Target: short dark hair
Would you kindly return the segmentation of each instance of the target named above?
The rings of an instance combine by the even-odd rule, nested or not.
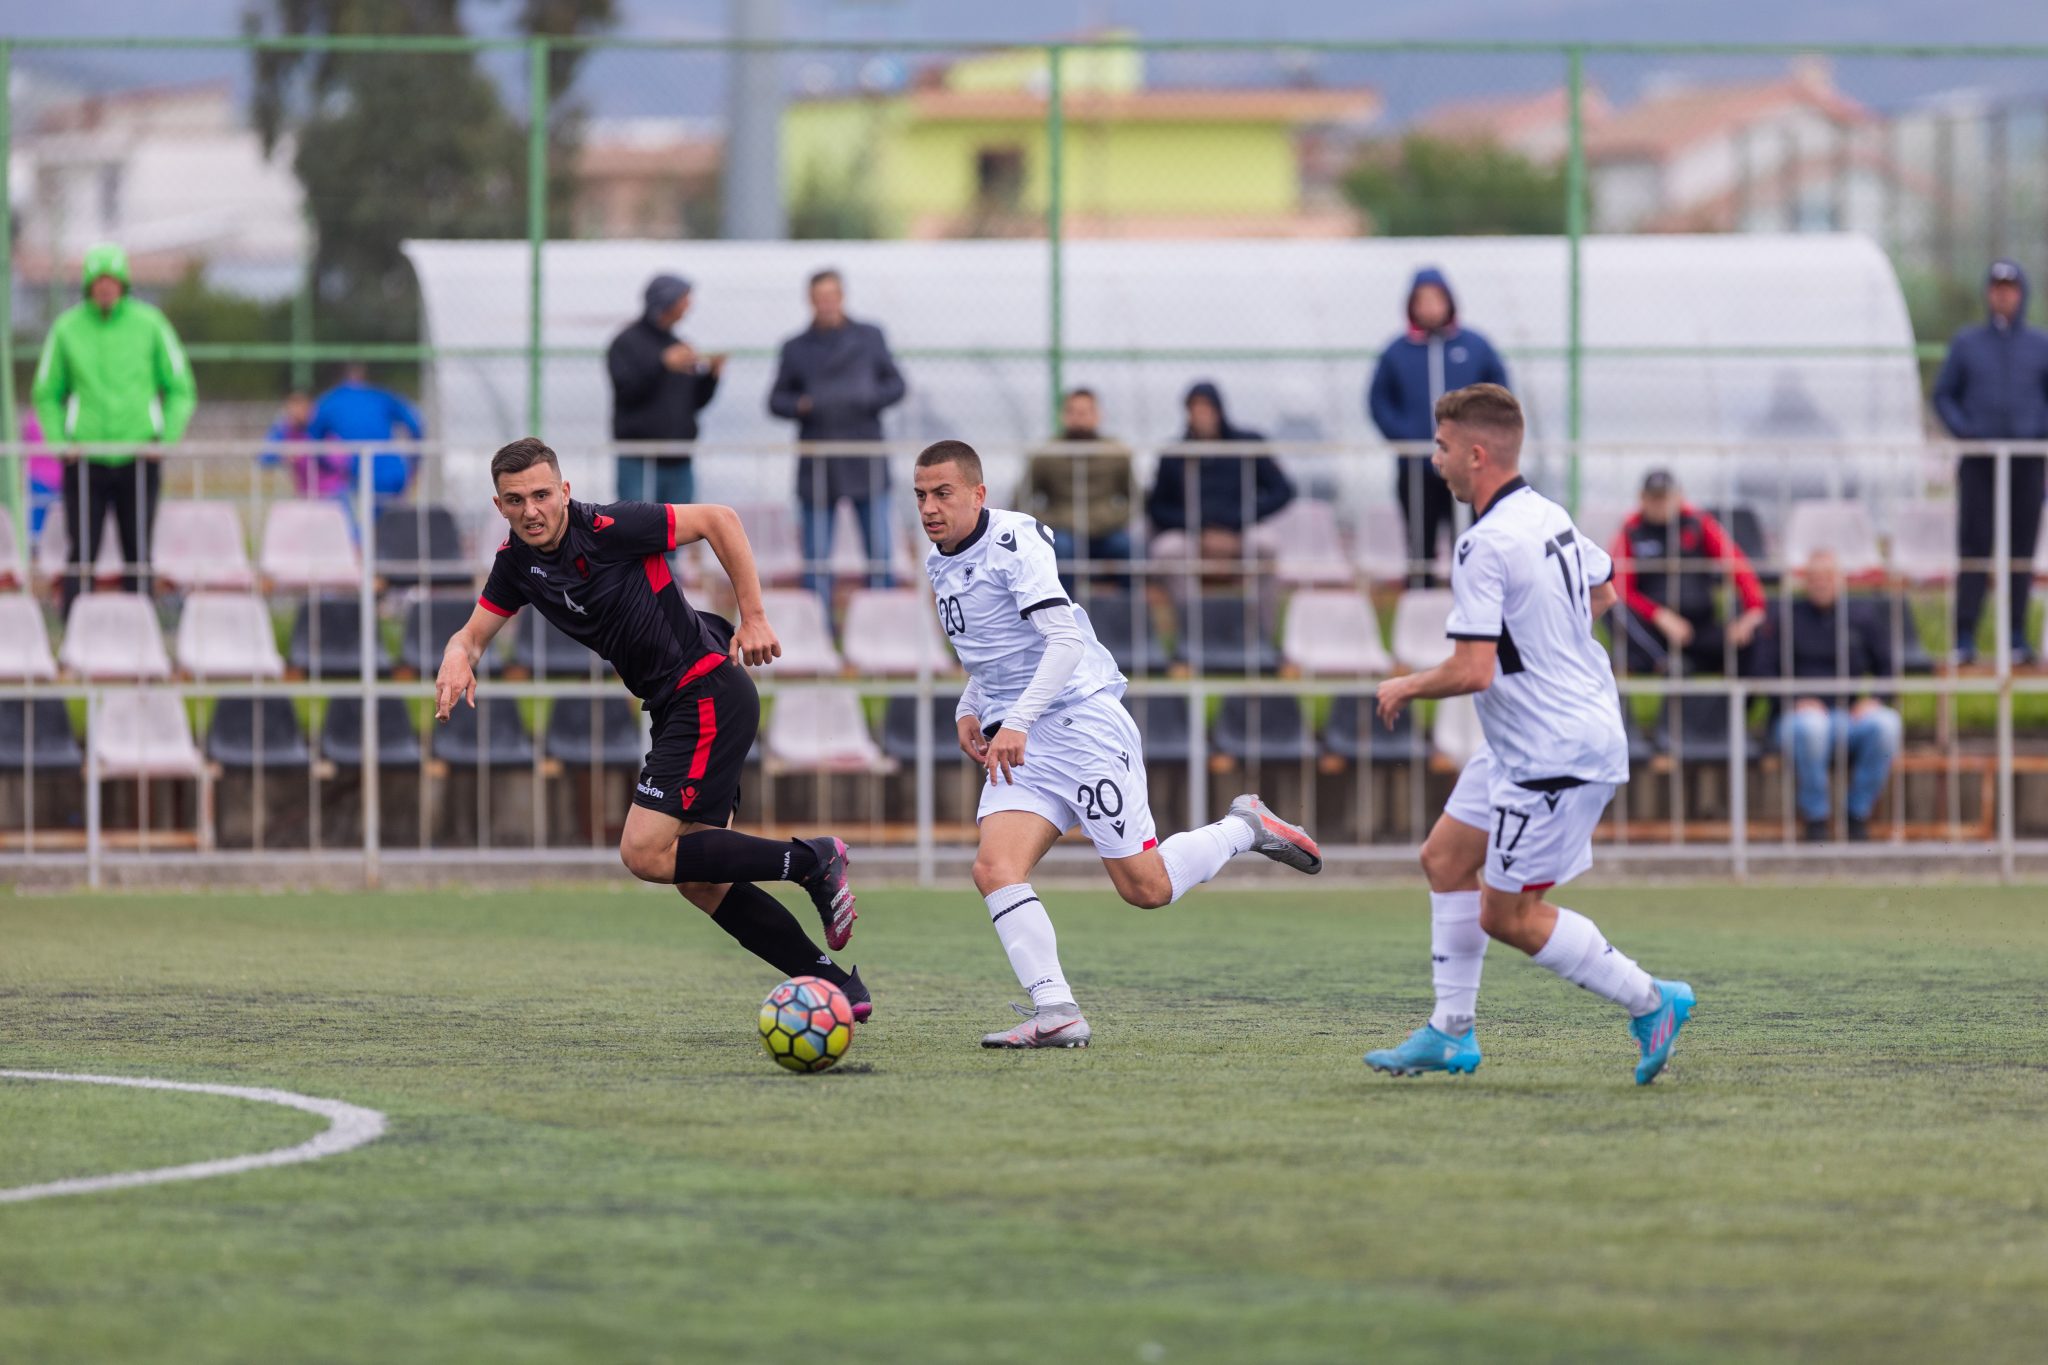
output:
[[[951,463],[959,466],[964,477],[975,486],[985,482],[981,459],[977,452],[965,442],[947,438],[933,443],[920,452],[915,464],[919,469]]]
[[[838,269],[828,267],[815,272],[809,277],[807,288],[813,289],[822,282],[829,280],[843,285],[843,280]]]
[[[1077,386],[1068,390],[1062,399],[1063,403],[1078,398],[1085,398],[1095,401],[1099,401],[1096,392],[1091,388],[1084,386]]]
[[[490,469],[494,485],[502,476],[522,472],[538,464],[544,463],[554,468],[559,478],[560,472],[559,458],[551,448],[535,437],[524,437],[513,441],[499,449],[492,458]]]
[[[1435,405],[1434,414],[1437,423],[1454,422],[1506,435],[1519,443],[1524,431],[1524,417],[1519,403],[1505,387],[1490,383],[1481,383],[1443,393]]]

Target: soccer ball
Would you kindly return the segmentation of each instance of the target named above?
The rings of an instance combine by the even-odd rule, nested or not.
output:
[[[762,1040],[770,1056],[783,1067],[800,1072],[818,1072],[830,1068],[847,1052],[853,1038],[854,1018],[850,1001],[838,986],[808,974],[787,980],[772,990],[761,1005],[758,1022]]]

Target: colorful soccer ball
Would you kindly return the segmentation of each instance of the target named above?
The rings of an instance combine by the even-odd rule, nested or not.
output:
[[[782,1067],[801,1072],[819,1072],[833,1066],[849,1049],[855,1028],[851,1003],[840,988],[815,976],[799,976],[779,984],[763,1001],[759,1015],[759,1029],[768,1054]]]

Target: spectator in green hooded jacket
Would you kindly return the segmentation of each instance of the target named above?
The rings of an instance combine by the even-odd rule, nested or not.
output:
[[[33,403],[51,445],[87,448],[65,456],[62,498],[72,564],[62,590],[66,612],[97,558],[107,509],[114,511],[126,569],[122,586],[139,591],[161,482],[161,457],[120,447],[174,442],[181,437],[196,407],[196,388],[184,350],[168,320],[156,306],[131,297],[128,261],[120,247],[103,243],[86,253],[82,274],[83,300],[57,317],[50,330],[33,382]]]

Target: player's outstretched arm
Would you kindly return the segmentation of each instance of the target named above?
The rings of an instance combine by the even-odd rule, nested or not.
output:
[[[781,655],[779,641],[767,620],[754,556],[738,514],[730,507],[712,504],[672,505],[676,547],[700,540],[708,543],[734,588],[740,616],[732,643],[732,654],[750,666],[764,665]]]
[[[479,605],[473,608],[471,618],[449,639],[436,680],[436,720],[443,723],[448,719],[457,701],[464,700],[474,709],[476,684],[474,667],[507,619]]]
[[[1433,668],[1387,681],[1378,687],[1376,709],[1383,723],[1391,728],[1402,707],[1411,700],[1440,699],[1484,691],[1489,687],[1495,672],[1498,641],[1482,639],[1459,639],[1450,658]]]

